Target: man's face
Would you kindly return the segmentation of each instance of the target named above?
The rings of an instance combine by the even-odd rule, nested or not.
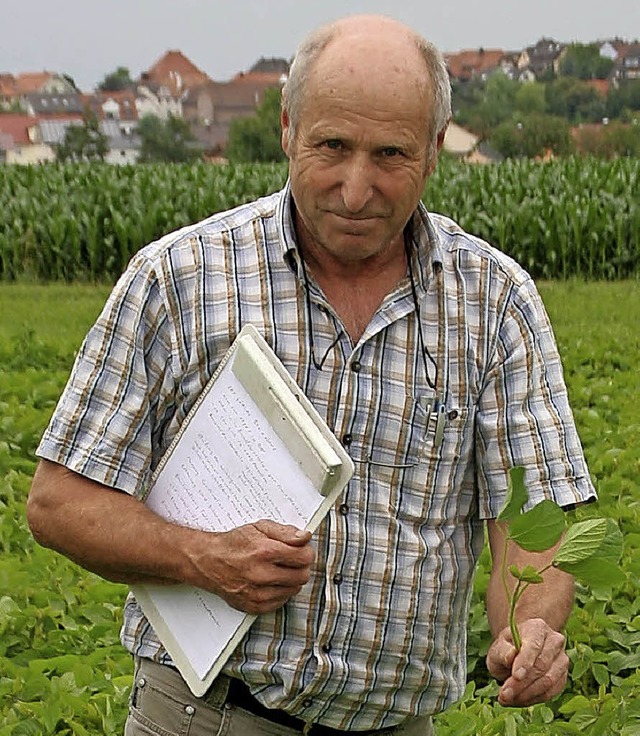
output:
[[[298,217],[298,229],[304,245],[315,251],[317,255],[329,254],[343,263],[363,260],[381,254],[401,237],[405,225],[418,204],[428,175],[432,172],[436,157],[430,146],[430,108],[426,90],[409,81],[401,81],[391,85],[376,78],[376,69],[370,69],[365,77],[354,70],[325,75],[319,67],[311,74],[292,140],[287,116],[283,115],[283,146],[290,160],[290,180]]]

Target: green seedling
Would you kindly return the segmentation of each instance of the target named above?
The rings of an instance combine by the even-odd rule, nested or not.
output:
[[[611,586],[622,582],[625,578],[618,565],[623,545],[622,534],[614,521],[608,518],[594,518],[573,524],[567,528],[564,510],[553,501],[544,500],[526,512],[522,511],[529,498],[524,479],[524,468],[516,467],[510,470],[510,480],[507,500],[497,519],[501,530],[505,537],[504,554],[501,567],[502,581],[510,604],[509,623],[515,648],[519,651],[521,647],[521,639],[515,617],[518,603],[528,586],[543,583],[545,571],[552,567],[565,571],[587,586]],[[557,544],[564,534],[564,538],[550,563],[539,570],[530,565],[520,568],[515,565],[507,565],[507,548],[509,540],[528,552],[543,552]],[[507,581],[507,571],[515,578],[516,584],[512,592]]]

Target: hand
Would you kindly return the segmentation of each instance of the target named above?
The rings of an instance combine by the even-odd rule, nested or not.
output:
[[[200,550],[194,561],[202,579],[196,584],[220,595],[233,607],[249,613],[259,614],[275,610],[285,604],[288,599],[297,594],[310,577],[310,568],[315,558],[315,551],[310,544],[311,534],[299,530],[295,527],[266,520],[261,520],[223,533],[207,534],[203,538],[205,545]]]
[[[549,700],[562,692],[566,684],[569,665],[569,659],[565,652],[565,636],[554,630],[542,619],[529,619],[519,623],[522,645],[519,654],[515,649],[509,627],[502,630],[489,649],[486,660],[489,671],[498,681],[503,681],[497,698],[502,706],[527,706]]]

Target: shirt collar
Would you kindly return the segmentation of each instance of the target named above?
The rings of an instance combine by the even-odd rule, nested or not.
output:
[[[300,263],[300,253],[297,245],[294,221],[294,204],[290,186],[290,181],[288,180],[281,191],[277,209],[277,224],[280,244],[282,249],[282,255],[283,259],[292,272],[298,276],[301,276]]]
[[[418,286],[425,290],[434,272],[434,268],[442,267],[443,259],[443,249],[437,232],[426,208],[421,201],[408,224],[409,232],[409,240],[414,246],[411,251],[412,263]],[[277,220],[283,259],[292,272],[299,276],[301,275],[300,253],[297,243],[294,222],[294,204],[289,181],[288,179],[282,191],[277,210]]]
[[[434,226],[425,206],[421,201],[408,224],[409,242],[414,246],[411,250],[412,265],[416,280],[416,285],[426,291],[429,283],[437,269],[443,267],[443,247],[437,231]]]

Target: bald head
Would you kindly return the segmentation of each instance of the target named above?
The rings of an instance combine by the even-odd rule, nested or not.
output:
[[[425,123],[429,128],[434,147],[437,136],[445,127],[451,115],[449,78],[443,58],[437,49],[407,26],[389,17],[377,15],[359,15],[344,18],[322,27],[311,33],[299,48],[283,91],[283,105],[290,124],[290,134],[295,137],[295,130],[308,91],[316,85],[348,84],[358,98],[367,97],[375,104],[376,96],[388,98],[400,85],[412,87],[417,99],[424,99]]]

